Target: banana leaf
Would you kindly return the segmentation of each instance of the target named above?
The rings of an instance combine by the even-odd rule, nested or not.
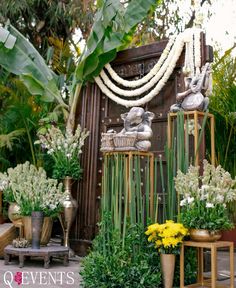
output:
[[[137,24],[141,22],[147,15],[160,1],[154,0],[131,0],[126,8],[117,0],[109,0],[104,2],[102,6],[98,11],[95,17],[95,21],[89,38],[87,42],[86,51],[83,56],[81,61],[77,67],[75,76],[77,81],[82,82],[93,79],[93,77],[98,76],[105,64],[113,60],[116,56],[117,51],[123,49],[129,42],[131,37],[126,36],[132,35]]]
[[[32,95],[40,95],[44,101],[52,102],[56,99],[60,104],[64,104],[59,90],[57,86],[57,77],[55,73],[47,66],[43,58],[29,41],[16,29],[9,24],[8,29],[1,27],[0,40],[0,65],[8,71],[16,75],[19,75],[21,79],[24,83]],[[14,43],[6,44],[9,38],[9,37],[17,39]]]

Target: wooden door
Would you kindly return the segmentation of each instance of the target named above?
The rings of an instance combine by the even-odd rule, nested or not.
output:
[[[90,131],[90,136],[86,141],[84,151],[82,155],[83,178],[79,183],[78,188],[74,195],[78,201],[79,207],[77,216],[71,236],[72,242],[72,246],[79,255],[85,255],[86,251],[97,231],[97,224],[99,220],[99,212],[101,192],[102,162],[103,158],[100,150],[101,132],[105,132],[111,128],[117,131],[121,131],[123,124],[119,114],[129,111],[126,108],[113,102],[103,95],[96,84],[88,84],[83,91],[78,111],[78,122]],[[163,89],[157,96],[144,107],[147,110],[155,113],[152,126],[153,131],[152,146],[151,150],[157,155],[162,154],[164,157],[164,147],[167,140],[166,136],[167,116],[171,104],[175,103],[175,97],[177,92],[183,91],[183,76],[181,71],[184,61],[184,52],[180,58],[173,73]],[[111,65],[120,76],[126,79],[133,79],[141,77],[144,74],[148,73],[158,60],[167,42],[162,40],[161,42],[123,51],[119,53]],[[211,49],[206,45],[202,36],[202,60],[203,64],[207,61],[211,60]],[[161,191],[159,186],[157,193]],[[165,160],[163,156],[164,164],[165,166]]]

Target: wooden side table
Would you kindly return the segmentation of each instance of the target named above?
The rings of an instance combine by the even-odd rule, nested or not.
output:
[[[19,266],[20,268],[24,267],[24,262],[25,258],[29,256],[33,256],[42,257],[44,260],[44,268],[49,268],[50,260],[52,257],[56,257],[63,256],[63,262],[64,266],[68,266],[69,253],[69,249],[67,247],[61,246],[50,246],[40,247],[40,249],[32,249],[31,247],[25,248],[15,248],[11,245],[7,245],[9,246],[5,247],[4,252],[5,265],[8,265],[10,260],[10,256],[18,256],[19,258]]]
[[[227,287],[234,288],[234,249],[233,242],[221,241],[209,242],[184,241],[181,248],[180,259],[180,288],[189,287],[200,287],[205,286],[214,288],[221,287]],[[198,264],[197,279],[197,283],[186,286],[184,286],[184,250],[186,246],[193,247],[197,248],[198,256]],[[230,272],[230,286],[221,285],[217,285],[217,248],[229,248]],[[204,247],[210,249],[211,255],[211,282],[204,280],[203,271],[203,251]]]

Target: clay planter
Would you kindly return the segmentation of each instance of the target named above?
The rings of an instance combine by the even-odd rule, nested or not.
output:
[[[160,255],[161,259],[161,265],[163,280],[163,286],[166,288],[172,288],[173,286],[174,275],[175,267],[175,263],[176,255],[174,254],[162,254]]]

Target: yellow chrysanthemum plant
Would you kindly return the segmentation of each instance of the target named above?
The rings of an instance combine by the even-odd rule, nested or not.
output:
[[[148,237],[148,241],[154,244],[154,247],[157,248],[160,253],[167,254],[179,254],[180,250],[181,243],[183,242],[184,237],[188,235],[188,229],[183,226],[183,224],[179,223],[175,223],[175,222],[171,220],[167,220],[164,224],[159,224],[157,223],[150,225],[145,233]]]

